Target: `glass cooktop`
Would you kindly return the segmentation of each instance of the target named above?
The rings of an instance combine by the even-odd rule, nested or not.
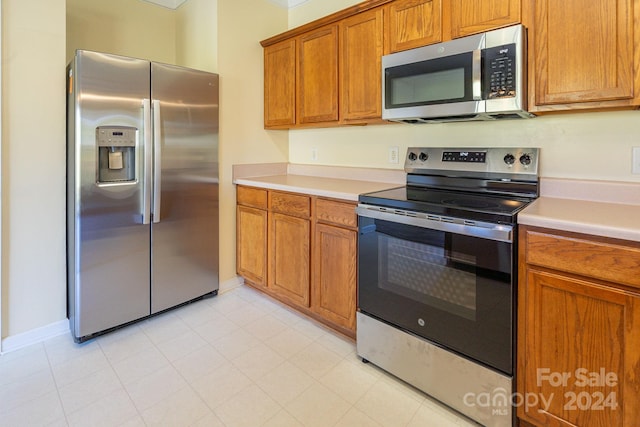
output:
[[[409,186],[406,186],[359,195],[360,203],[406,210],[423,212],[460,218],[502,223],[515,223],[515,218],[518,212],[532,200],[525,198],[478,193],[470,193],[459,191],[448,191]]]

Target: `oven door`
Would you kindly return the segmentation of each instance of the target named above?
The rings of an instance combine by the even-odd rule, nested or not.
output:
[[[445,223],[359,209],[358,306],[360,311],[472,359],[511,375],[513,371],[513,349],[512,345],[514,320],[513,247],[512,242],[482,237],[487,232],[475,233],[472,226]],[[463,234],[467,230],[476,236]]]

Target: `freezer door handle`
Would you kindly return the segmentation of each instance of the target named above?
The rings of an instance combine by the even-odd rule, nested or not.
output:
[[[161,121],[160,104],[160,100],[153,100],[153,157],[154,161],[153,170],[153,179],[154,183],[153,192],[153,222],[156,223],[160,222],[161,190],[161,166],[162,154],[161,156],[162,146]]]
[[[143,201],[142,224],[150,224],[151,218],[151,198],[152,161],[151,140],[152,136],[151,113],[150,99],[142,99],[143,113],[143,123],[144,127],[143,132],[143,144],[142,151],[144,154],[144,169],[143,192]]]

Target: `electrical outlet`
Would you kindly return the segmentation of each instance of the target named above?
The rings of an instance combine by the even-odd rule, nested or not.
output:
[[[632,150],[632,173],[635,174],[640,174],[640,147],[633,147]]]
[[[318,149],[314,147],[314,148],[311,149],[311,160],[315,162],[316,161],[318,160]]]
[[[397,146],[393,146],[388,148],[388,163],[398,164],[399,162],[399,149]]]

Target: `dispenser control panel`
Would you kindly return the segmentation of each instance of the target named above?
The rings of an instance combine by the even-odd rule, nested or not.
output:
[[[118,126],[102,126],[96,128],[96,141],[98,149],[97,169],[98,173],[97,179],[98,183],[118,183],[135,181],[135,166],[136,142],[138,129],[134,127]]]
[[[96,137],[98,142],[98,146],[128,146],[132,147],[135,146],[135,142],[137,129],[135,127],[115,126],[105,126],[96,128]]]

